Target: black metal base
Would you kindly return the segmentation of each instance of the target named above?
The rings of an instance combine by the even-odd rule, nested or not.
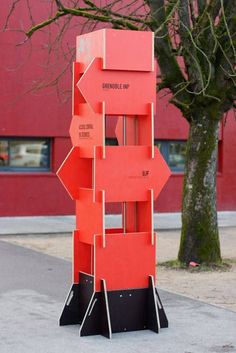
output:
[[[101,281],[102,292],[94,292],[94,277],[84,273],[79,274],[80,279],[79,284],[73,284],[65,304],[60,320],[60,326],[67,325],[80,324],[80,335],[84,336],[101,334],[111,339],[112,333],[148,329],[158,333],[161,328],[168,327],[168,321],[162,304],[156,288],[154,286],[153,276],[149,276],[149,288],[106,291],[106,284],[105,279]]]

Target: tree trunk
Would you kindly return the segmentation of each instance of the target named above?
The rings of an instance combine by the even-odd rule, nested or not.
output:
[[[189,137],[187,145],[185,175],[183,191],[182,214],[182,226],[181,239],[178,257],[179,261],[188,264],[192,261],[209,264],[216,264],[221,262],[220,246],[217,219],[216,196],[216,176],[218,144],[218,140],[219,120],[210,118],[205,114],[190,122],[190,128]]]

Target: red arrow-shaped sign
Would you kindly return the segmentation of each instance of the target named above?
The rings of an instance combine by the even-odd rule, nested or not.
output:
[[[127,71],[102,70],[102,59],[98,58],[94,58],[78,82],[77,86],[84,98],[90,105],[95,112],[99,113],[101,110],[101,104],[104,100],[106,104],[106,114],[119,114],[126,115],[137,114],[144,115],[148,113],[149,103],[155,102],[156,98],[156,75],[155,71],[151,72]]]
[[[57,172],[57,175],[67,191],[72,199],[79,199],[79,192],[81,188],[92,188],[92,158],[81,158],[80,153],[80,147],[73,147],[60,167]]]
[[[148,190],[153,189],[155,200],[166,183],[170,175],[170,170],[162,156],[156,147],[155,150],[154,159],[150,158],[150,148],[146,146],[124,146],[114,147],[110,146],[106,147],[106,158],[102,159],[102,147],[96,146],[96,160],[94,161],[96,165],[92,166],[92,158],[83,158],[80,154],[80,147],[73,147],[57,173],[58,176],[70,195],[72,199],[80,200],[80,188],[94,189],[96,191],[105,190],[105,202],[140,201],[145,201],[149,199]],[[94,173],[96,169],[96,176]]]
[[[162,156],[157,148],[154,148],[154,159],[150,158],[150,148],[146,146],[117,146],[119,147],[106,146],[106,158],[104,159],[100,158],[96,159],[96,173],[95,186],[96,190],[105,190],[106,196],[106,202],[139,201],[146,201],[148,198],[148,190],[153,189],[154,193],[154,198],[155,200],[166,183],[171,173],[169,168]],[[102,155],[102,147],[96,147],[97,155]]]
[[[105,143],[105,118],[103,114],[98,114],[93,111],[87,104],[80,104],[80,115],[74,115],[72,119],[69,132],[71,137],[71,139],[73,146],[79,146],[82,154],[88,157],[93,157],[94,153],[94,146],[103,146]]]

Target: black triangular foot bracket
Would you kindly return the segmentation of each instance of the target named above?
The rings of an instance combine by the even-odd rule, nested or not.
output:
[[[80,324],[79,332],[81,336],[96,335],[100,334],[108,338],[112,338],[112,333],[149,329],[157,333],[160,331],[160,328],[168,327],[168,321],[164,309],[157,291],[154,285],[154,281],[153,276],[149,276],[149,288],[119,290],[107,291],[106,286],[106,282],[103,278],[101,281],[101,292],[94,292],[94,276],[83,273],[79,273],[80,280],[79,284],[74,284],[71,289],[65,304],[60,320],[60,325]]]

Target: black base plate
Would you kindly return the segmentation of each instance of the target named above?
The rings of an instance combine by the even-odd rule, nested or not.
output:
[[[158,333],[160,328],[168,327],[168,321],[162,304],[156,288],[154,286],[153,276],[149,276],[149,288],[106,291],[106,281],[102,279],[102,292],[93,292],[94,283],[94,279],[91,275],[80,273],[80,283],[73,285],[66,301],[60,320],[60,325],[67,325],[80,324],[80,335],[84,336],[100,334],[105,336],[111,338],[112,333],[128,331],[132,331],[148,329]]]

